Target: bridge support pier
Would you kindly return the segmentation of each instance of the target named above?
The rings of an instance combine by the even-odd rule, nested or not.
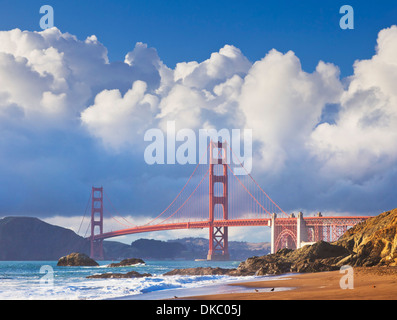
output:
[[[278,214],[274,213],[272,214],[271,223],[271,254],[274,254],[275,252],[276,232],[275,223],[275,222],[277,215]]]
[[[228,227],[210,227],[209,236],[209,249],[207,257],[207,260],[212,261],[226,261],[230,259],[228,247]]]
[[[292,213],[289,218],[281,218],[277,219],[277,215],[273,213],[271,221],[271,253],[275,253],[279,249],[284,248],[295,249],[300,248],[306,245],[310,245],[321,240],[329,242],[336,241],[348,228],[360,222],[364,221],[368,217],[323,217],[320,211],[316,216],[308,217],[303,218],[303,213],[300,211],[296,218]]]
[[[298,213],[297,222],[297,248],[301,248],[304,243],[308,241],[308,232],[305,221],[304,221],[302,212],[300,212]]]

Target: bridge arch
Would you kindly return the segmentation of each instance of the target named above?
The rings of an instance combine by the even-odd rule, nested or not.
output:
[[[278,235],[275,242],[275,252],[280,249],[286,247],[290,249],[296,249],[297,247],[297,237],[296,233],[289,229],[285,228],[278,234]]]

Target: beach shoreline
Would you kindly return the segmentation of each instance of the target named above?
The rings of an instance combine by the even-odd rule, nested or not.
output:
[[[397,267],[358,267],[353,269],[353,288],[342,289],[340,284],[342,277],[346,274],[336,271],[289,275],[288,278],[273,280],[245,282],[228,284],[230,286],[237,286],[244,287],[248,290],[241,292],[218,294],[213,294],[185,297],[181,299],[188,300],[397,300]],[[290,288],[290,290],[276,290],[279,288]]]
[[[226,279],[224,283],[207,284],[201,286],[186,288],[175,288],[156,291],[133,295],[111,298],[108,300],[182,300],[189,300],[192,296],[196,297],[207,296],[209,291],[220,295],[232,293],[249,293],[252,289],[249,285],[245,287],[244,283],[275,281],[282,281],[285,279],[289,279],[289,274],[277,276],[273,275],[255,277],[258,279],[247,279],[244,276],[240,281],[235,279],[229,282]],[[281,286],[277,287],[277,291],[290,290],[292,289]],[[267,290],[266,288],[256,288],[262,291]]]

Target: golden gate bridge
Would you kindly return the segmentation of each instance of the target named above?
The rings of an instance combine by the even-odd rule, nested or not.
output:
[[[246,170],[244,175],[236,175],[232,163],[244,169],[244,167],[227,142],[215,142],[211,141],[208,146],[206,157],[210,156],[208,161],[200,161],[181,190],[170,204],[159,214],[148,222],[138,226],[131,223],[124,217],[118,219],[111,217],[124,227],[114,231],[104,232],[104,192],[103,188],[92,187],[90,199],[91,205],[90,234],[88,238],[90,242],[90,254],[93,259],[104,259],[103,243],[104,239],[133,234],[158,231],[188,229],[209,229],[209,239],[208,260],[226,260],[230,259],[228,244],[228,230],[232,227],[263,226],[271,227],[271,254],[284,247],[295,249],[307,244],[321,240],[329,242],[336,241],[348,228],[369,218],[368,216],[322,216],[320,212],[314,217],[304,217],[301,211],[297,216],[285,213],[269,196]],[[232,157],[233,161],[229,161],[228,157]]]

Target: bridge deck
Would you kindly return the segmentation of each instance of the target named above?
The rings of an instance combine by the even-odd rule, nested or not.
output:
[[[98,234],[94,236],[95,240],[105,239],[119,236],[149,232],[188,229],[198,229],[209,228],[212,222],[208,221],[179,222],[175,223],[152,225],[146,225]],[[337,217],[304,217],[303,219],[308,225],[317,224],[326,225],[335,224],[341,226],[349,226],[357,223],[357,220],[364,220],[371,217],[366,216],[341,216]],[[217,220],[213,221],[212,226],[217,227],[232,227],[255,226],[271,226],[271,218],[264,218],[262,219],[244,219],[222,220]],[[277,218],[277,223],[281,225],[296,225],[297,218]]]

